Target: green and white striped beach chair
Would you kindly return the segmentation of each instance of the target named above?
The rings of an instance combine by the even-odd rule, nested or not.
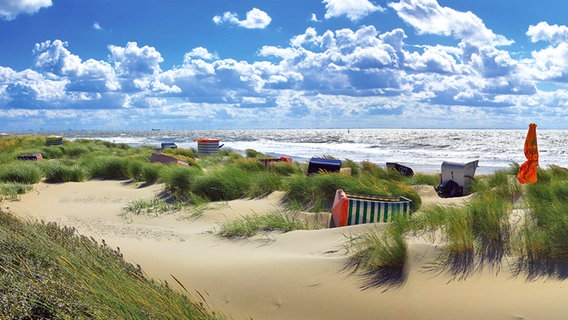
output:
[[[336,226],[343,226],[367,223],[384,223],[388,222],[396,215],[409,215],[411,200],[404,197],[379,197],[351,194],[344,193],[341,189],[337,190],[333,208],[333,224]]]

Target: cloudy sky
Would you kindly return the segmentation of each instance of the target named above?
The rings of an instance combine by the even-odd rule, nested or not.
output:
[[[0,0],[0,131],[90,129],[184,129],[414,127],[419,128],[527,128],[528,123],[535,122],[543,129],[568,129],[568,0],[556,0],[243,0]]]

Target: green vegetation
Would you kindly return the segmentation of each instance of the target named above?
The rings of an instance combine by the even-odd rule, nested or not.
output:
[[[0,203],[5,199],[13,200],[17,200],[19,197],[19,195],[26,193],[32,189],[32,186],[28,184],[24,184],[15,182],[5,182],[0,184]]]
[[[73,229],[60,227],[54,224],[26,223],[6,213],[0,212],[0,302],[0,317],[6,319],[223,319],[218,315],[205,309],[191,298],[175,291],[163,283],[158,283],[147,278],[139,268],[127,263],[123,260],[119,251],[98,244],[91,239],[76,235]]]
[[[391,223],[385,226],[379,226],[370,231],[360,235],[349,237],[348,242],[347,251],[352,252],[349,260],[349,264],[368,273],[376,272],[384,268],[389,268],[402,269],[407,259],[407,250],[403,235],[409,220],[402,216],[396,216]]]
[[[42,163],[45,174],[45,181],[50,183],[71,182],[71,181],[78,182],[86,181],[89,177],[89,172],[84,168],[73,161],[73,162],[58,160],[53,160],[53,161]]]
[[[476,192],[468,203],[462,206],[430,206],[424,207],[406,222],[396,221],[385,227],[381,226],[367,233],[349,239],[348,247],[352,254],[348,265],[367,273],[380,274],[386,270],[395,268],[399,271],[398,276],[404,278],[403,269],[406,261],[404,244],[401,239],[408,234],[429,235],[432,240],[442,237],[445,255],[439,264],[453,276],[463,278],[473,271],[486,266],[499,270],[504,256],[512,259],[515,272],[525,274],[530,278],[541,276],[550,276],[565,279],[565,270],[568,260],[568,173],[566,169],[553,166],[546,170],[539,169],[539,182],[531,185],[520,185],[516,180],[517,165],[508,170],[501,171],[491,175],[478,177],[473,187]],[[514,220],[519,222],[514,225],[510,224],[512,212],[516,212]],[[399,279],[393,283],[398,284],[405,279]],[[385,278],[380,279],[377,283],[384,283]],[[391,278],[387,283],[393,284]]]
[[[266,214],[245,216],[239,219],[230,221],[223,224],[217,234],[220,236],[229,238],[242,237],[250,237],[255,235],[260,232],[278,231],[287,232],[294,230],[306,230],[315,229],[315,226],[311,226],[302,219],[295,218],[293,214],[289,213],[276,211]]]
[[[244,217],[224,224],[218,234],[225,237],[247,237],[263,231],[279,230],[285,232],[292,230],[313,228],[302,220],[294,218],[292,211],[330,212],[336,189],[351,193],[390,197],[403,196],[412,200],[412,219],[397,218],[391,223],[365,234],[352,237],[347,241],[350,253],[349,265],[368,273],[376,273],[380,270],[398,270],[401,277],[407,258],[405,236],[412,234],[427,234],[433,238],[442,237],[446,259],[442,265],[451,269],[452,274],[466,274],[479,264],[498,265],[506,255],[517,258],[519,269],[534,274],[551,271],[539,265],[568,264],[568,170],[554,166],[538,170],[539,182],[533,185],[521,186],[514,178],[520,166],[514,163],[509,170],[500,171],[490,175],[476,177],[471,187],[475,194],[467,205],[447,207],[422,207],[421,199],[411,186],[419,184],[438,185],[439,175],[416,174],[412,177],[406,177],[394,170],[388,170],[369,162],[356,163],[350,160],[343,160],[342,167],[350,169],[351,174],[323,173],[306,176],[307,164],[275,162],[265,167],[258,159],[267,156],[250,149],[245,152],[246,156],[227,150],[222,150],[216,155],[197,157],[196,150],[179,148],[162,150],[191,166],[167,165],[149,162],[153,149],[149,147],[131,147],[127,145],[87,139],[67,141],[58,146],[45,146],[45,137],[20,136],[0,139],[0,200],[13,199],[30,190],[32,185],[42,180],[51,183],[97,179],[129,180],[148,184],[162,183],[168,200],[156,199],[132,203],[122,211],[124,215],[158,215],[201,205],[210,201],[227,201],[235,199],[261,197],[277,190],[285,192],[284,200],[291,211]],[[24,153],[41,153],[45,159],[40,161],[17,161],[17,156]],[[509,222],[512,210],[523,213],[521,223],[514,225]],[[73,260],[65,257],[64,265],[76,266]]]
[[[0,167],[0,181],[7,182],[13,182],[27,184],[33,184],[37,183],[41,180],[42,176],[41,168],[34,163],[26,162],[10,162],[12,163],[5,164]]]
[[[129,214],[138,215],[154,216],[158,216],[164,214],[174,213],[179,211],[183,209],[184,204],[180,202],[169,202],[163,199],[157,198],[153,198],[149,200],[138,200],[130,202],[126,207],[122,209],[122,215],[125,216]]]

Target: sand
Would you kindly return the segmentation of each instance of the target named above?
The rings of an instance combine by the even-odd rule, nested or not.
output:
[[[346,258],[344,244],[347,236],[366,231],[369,224],[342,228],[263,234],[247,240],[227,240],[214,235],[221,222],[249,214],[260,214],[280,209],[281,192],[262,199],[240,200],[209,204],[203,209],[159,216],[120,216],[121,209],[135,199],[150,199],[162,193],[162,185],[143,186],[119,181],[91,181],[81,183],[50,184],[40,183],[18,201],[1,203],[1,210],[12,212],[23,218],[57,222],[63,225],[73,226],[83,235],[90,236],[113,247],[119,247],[127,261],[141,266],[149,277],[166,281],[181,290],[172,275],[188,288],[192,296],[198,299],[203,296],[207,305],[231,319],[511,319],[565,319],[568,307],[564,300],[568,291],[568,282],[547,277],[527,280],[525,275],[513,275],[506,260],[500,268],[472,272],[465,277],[455,277],[436,265],[440,252],[440,244],[418,236],[408,237],[409,259],[402,276],[387,279],[398,281],[398,285],[375,285],[372,279],[345,269]],[[417,188],[424,204],[460,205],[468,199],[439,199],[432,187],[422,186]]]

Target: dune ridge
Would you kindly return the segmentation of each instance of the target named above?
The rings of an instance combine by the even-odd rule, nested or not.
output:
[[[195,297],[204,296],[206,305],[235,319],[563,319],[568,309],[563,300],[566,283],[553,278],[527,280],[523,275],[514,276],[505,263],[499,268],[489,268],[469,274],[464,278],[454,276],[437,265],[441,244],[419,236],[407,237],[409,256],[404,272],[388,282],[381,282],[346,269],[345,240],[348,235],[364,232],[370,225],[362,225],[340,228],[263,234],[246,240],[227,240],[214,235],[221,222],[249,214],[259,214],[282,209],[280,202],[283,193],[276,192],[265,198],[248,200],[243,199],[207,204],[199,216],[182,213],[157,216],[120,216],[121,209],[132,200],[155,198],[163,189],[161,185],[141,186],[123,181],[105,181],[56,184],[36,183],[32,192],[22,195],[20,201],[2,203],[2,208],[24,218],[44,220],[75,227],[79,233],[119,248],[127,261],[140,265],[149,276],[176,285],[172,275],[182,283]],[[440,199],[431,186],[416,187],[424,204],[439,204],[460,205],[468,198]]]

